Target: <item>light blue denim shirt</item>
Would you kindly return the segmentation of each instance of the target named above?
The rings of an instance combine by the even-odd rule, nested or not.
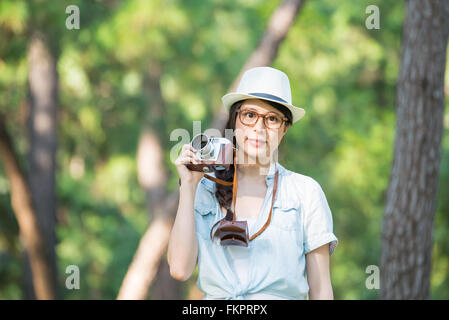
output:
[[[194,210],[196,232],[198,241],[198,272],[197,287],[204,292],[204,299],[242,299],[246,294],[263,293],[286,299],[306,299],[309,289],[306,277],[306,267],[305,254],[325,244],[330,243],[329,249],[331,255],[339,242],[333,232],[332,214],[320,185],[312,178],[287,170],[278,163],[271,165],[266,180],[268,189],[261,211],[254,224],[249,229],[250,237],[261,228],[267,220],[271,204],[275,167],[279,172],[278,188],[275,200],[270,225],[257,237],[249,242],[248,252],[249,260],[247,283],[241,283],[232,267],[232,259],[229,253],[233,246],[222,246],[216,241],[210,240],[210,231],[215,222],[222,219],[224,215],[215,196],[216,187],[214,182],[204,178],[200,182],[197,189]]]

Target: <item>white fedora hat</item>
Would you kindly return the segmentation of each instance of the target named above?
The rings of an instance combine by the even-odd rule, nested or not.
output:
[[[305,114],[305,110],[301,108],[293,106],[292,103],[290,83],[287,75],[283,72],[274,68],[263,66],[265,67],[257,67],[249,69],[244,73],[240,81],[236,92],[232,92],[227,94],[222,97],[222,102],[226,109],[229,109],[235,102],[247,99],[261,99],[275,102],[285,106],[291,111],[293,117],[292,122],[294,123],[302,118]]]

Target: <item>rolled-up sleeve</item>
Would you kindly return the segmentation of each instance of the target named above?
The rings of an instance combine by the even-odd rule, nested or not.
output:
[[[303,241],[304,248],[304,252],[307,253],[325,244],[330,243],[329,248],[329,253],[331,256],[339,242],[333,231],[333,220],[331,211],[324,193],[320,185],[315,181],[313,181],[309,195],[309,196],[304,206],[304,243]]]

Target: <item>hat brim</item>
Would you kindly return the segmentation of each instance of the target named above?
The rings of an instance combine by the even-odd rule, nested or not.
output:
[[[304,109],[273,99],[253,95],[237,93],[228,93],[222,97],[222,101],[224,106],[227,110],[236,102],[243,100],[250,99],[258,99],[270,101],[280,104],[286,107],[291,111],[292,115],[292,123],[294,123],[301,119],[306,113]]]

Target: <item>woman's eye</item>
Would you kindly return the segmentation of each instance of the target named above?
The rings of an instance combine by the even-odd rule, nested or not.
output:
[[[268,116],[268,121],[272,123],[277,123],[281,120],[276,116]]]
[[[244,115],[248,118],[254,118],[255,116],[256,115],[252,112],[248,112]]]

